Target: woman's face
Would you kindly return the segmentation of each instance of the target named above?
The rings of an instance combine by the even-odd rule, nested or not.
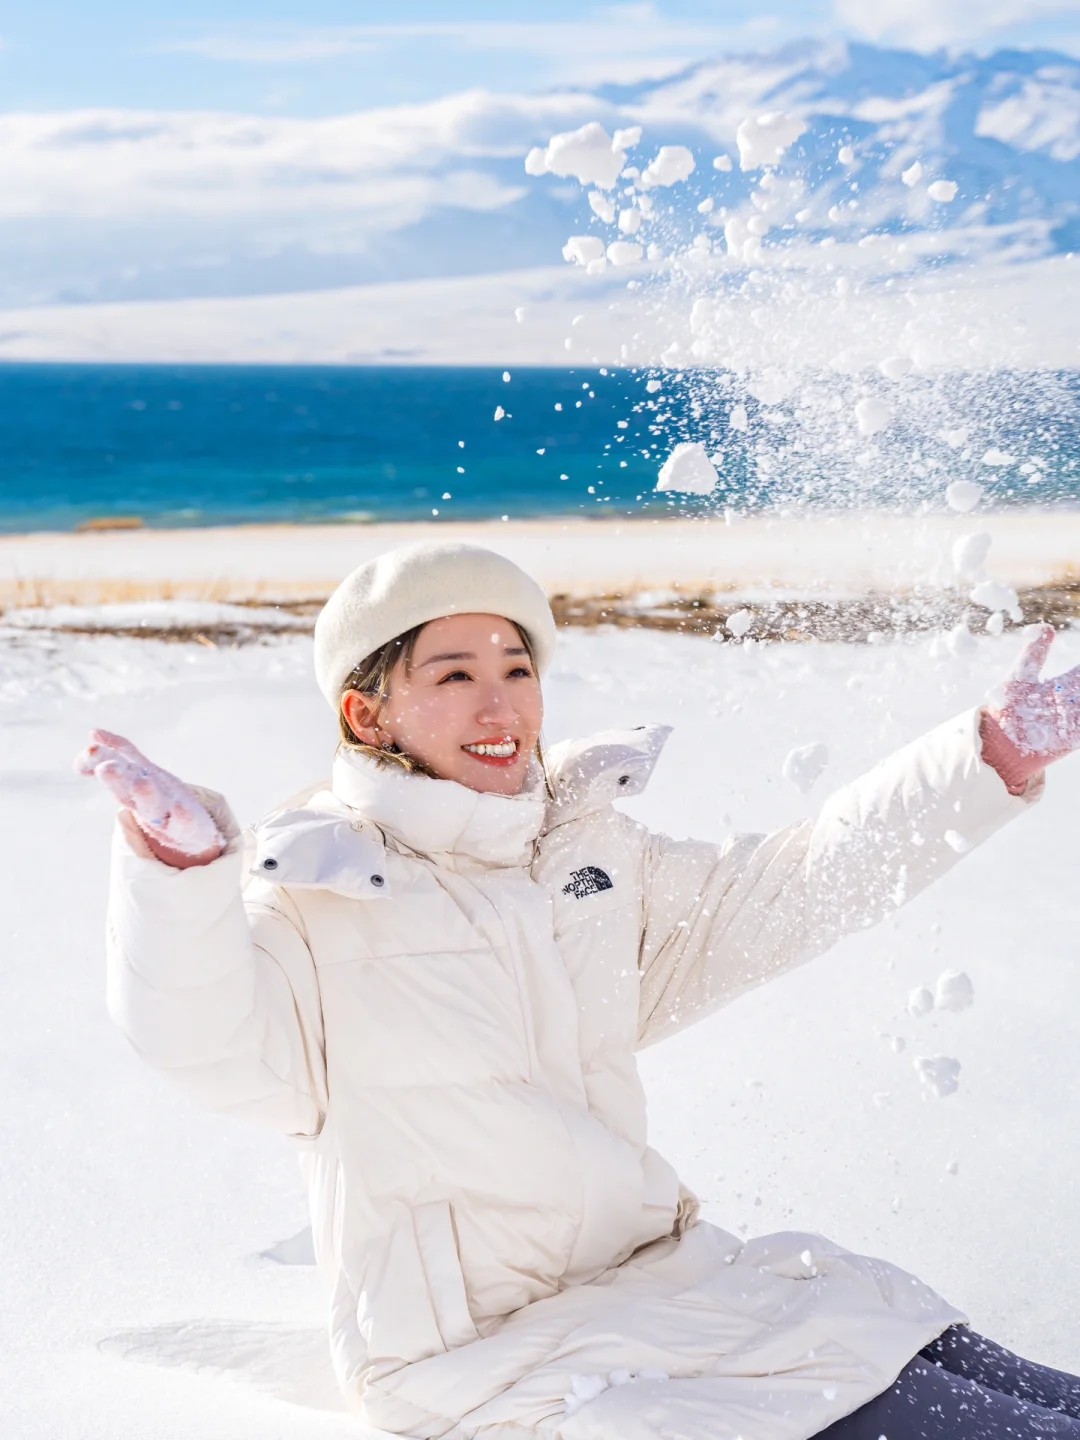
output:
[[[518,630],[510,621],[494,615],[468,614],[437,619],[426,625],[418,638],[410,662],[399,661],[391,676],[388,699],[380,713],[373,717],[367,698],[352,690],[343,697],[342,710],[352,730],[363,742],[382,747],[388,740],[440,778],[455,781],[477,791],[509,795],[521,793],[541,729],[544,708],[540,684]]]

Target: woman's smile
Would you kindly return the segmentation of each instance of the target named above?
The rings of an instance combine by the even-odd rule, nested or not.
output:
[[[505,736],[497,739],[473,742],[462,745],[461,749],[474,758],[486,764],[507,767],[515,763],[520,752],[520,744],[517,738],[512,736]]]

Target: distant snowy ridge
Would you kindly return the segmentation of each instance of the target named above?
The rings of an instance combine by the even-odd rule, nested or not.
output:
[[[98,111],[0,115],[0,305],[5,307],[292,292],[424,277],[474,275],[553,263],[568,236],[593,219],[582,193],[557,175],[529,180],[522,159],[552,136],[595,120],[611,131],[641,126],[640,162],[647,165],[663,145],[687,147],[698,161],[685,198],[716,206],[712,215],[745,202],[751,180],[737,168],[736,131],[746,118],[780,110],[798,114],[807,125],[791,156],[814,196],[810,226],[841,240],[854,229],[925,237],[928,250],[987,248],[1019,258],[1071,251],[1080,237],[1080,62],[1058,53],[1004,51],[985,57],[918,54],[864,45],[806,42],[772,53],[700,63],[667,80],[531,95],[466,92],[434,102],[314,120],[189,112]],[[941,180],[957,187],[952,204],[933,199],[932,187]],[[713,170],[713,156],[736,156],[732,171]],[[904,181],[917,164],[919,180]]]

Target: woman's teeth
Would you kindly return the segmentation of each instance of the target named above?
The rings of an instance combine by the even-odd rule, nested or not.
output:
[[[495,758],[510,758],[517,752],[517,741],[510,739],[499,742],[489,743],[468,744],[461,747],[469,753],[482,756],[489,756]]]

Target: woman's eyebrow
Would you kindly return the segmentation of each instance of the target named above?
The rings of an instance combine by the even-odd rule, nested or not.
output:
[[[433,664],[453,661],[472,660],[477,658],[475,652],[449,652],[435,655],[419,663],[415,668],[423,668]],[[528,651],[524,646],[518,647],[504,647],[503,653],[508,656],[526,655]]]

